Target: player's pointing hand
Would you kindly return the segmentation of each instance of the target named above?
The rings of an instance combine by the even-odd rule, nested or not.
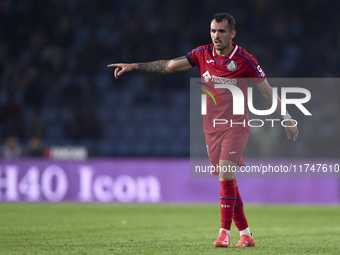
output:
[[[114,70],[114,75],[116,79],[125,72],[130,72],[136,69],[137,69],[137,64],[128,64],[122,63],[119,63],[115,64],[110,64],[106,66],[109,67],[116,67],[115,72]]]

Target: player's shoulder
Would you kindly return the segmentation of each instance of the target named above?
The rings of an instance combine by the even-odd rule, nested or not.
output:
[[[195,48],[188,53],[188,55],[189,55],[200,52],[201,53],[209,51],[212,51],[213,49],[213,44],[209,44],[205,45],[202,45]]]
[[[238,47],[238,48],[235,55],[239,60],[244,61],[246,67],[247,65],[250,71],[251,69],[253,73],[251,73],[249,77],[254,77],[265,78],[266,76],[265,74],[258,63],[257,59],[251,54],[241,47]],[[255,70],[255,74],[254,72]]]
[[[244,59],[246,61],[257,62],[257,59],[250,53],[246,51],[243,47],[240,46],[239,45],[235,55],[242,59]]]

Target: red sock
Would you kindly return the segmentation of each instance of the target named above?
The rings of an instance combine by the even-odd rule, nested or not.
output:
[[[235,184],[234,180],[230,180],[226,181],[220,181],[221,188],[220,193],[220,203],[221,209],[220,207],[221,217],[221,228],[225,229],[230,230],[235,206],[236,196],[236,191]]]
[[[237,186],[236,189],[236,199],[233,218],[235,224],[239,231],[241,231],[249,227],[248,226],[247,220],[245,216],[243,206],[243,202]]]

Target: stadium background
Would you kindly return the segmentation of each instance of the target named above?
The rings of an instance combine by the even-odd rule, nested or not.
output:
[[[338,77],[340,68],[340,38],[333,24],[339,24],[339,15],[334,11],[340,4],[332,1],[240,1],[235,2],[221,1],[148,1],[0,1],[0,27],[0,135],[2,144],[9,135],[16,135],[28,154],[31,137],[41,137],[44,146],[59,145],[82,145],[87,147],[91,156],[148,156],[189,157],[189,77],[199,77],[198,70],[164,76],[135,73],[126,74],[116,81],[112,75],[113,70],[105,66],[110,63],[121,62],[138,62],[172,58],[184,55],[199,45],[210,43],[209,22],[213,13],[220,11],[227,11],[233,14],[237,21],[237,34],[235,41],[256,56],[268,77]],[[312,95],[311,111],[315,116],[302,122],[299,142],[292,146],[287,140],[282,129],[266,130],[258,141],[251,135],[246,152],[246,157],[335,157],[339,156],[340,122],[338,116],[340,87],[331,85],[310,88]]]
[[[339,164],[340,148],[339,85],[340,55],[339,13],[340,2],[328,0],[253,0],[229,1],[197,0],[145,1],[119,0],[0,0],[0,227],[0,254],[224,254],[227,250],[212,248],[220,225],[219,204],[219,186],[216,179],[190,178],[190,88],[190,78],[199,76],[198,70],[164,76],[134,72],[124,75],[117,80],[113,78],[113,69],[107,68],[107,64],[118,62],[138,62],[182,56],[197,46],[210,43],[209,22],[215,12],[230,12],[237,20],[237,34],[235,41],[256,57],[269,78],[327,78],[323,84],[318,85],[313,82],[308,88],[313,96],[307,107],[313,117],[298,116],[300,135],[297,142],[288,141],[282,128],[252,130],[245,154],[246,162],[282,164]],[[338,254],[340,187],[339,178],[324,178],[311,172],[310,178],[242,178],[238,180],[250,226],[256,241],[255,249],[228,249],[228,253],[267,254]],[[89,160],[60,160],[43,158],[43,150],[54,145],[67,146],[85,146],[89,151]],[[232,225],[231,244],[238,241],[237,229]],[[260,98],[254,104],[265,109],[268,105]],[[77,203],[73,202],[102,202],[107,204]],[[60,202],[55,204],[25,202]]]
[[[163,76],[135,72],[124,75],[117,80],[113,79],[113,69],[107,68],[107,64],[118,62],[138,62],[182,56],[197,46],[210,43],[209,22],[215,12],[229,12],[237,19],[236,43],[255,55],[269,78],[315,78],[326,79],[319,85],[314,82],[306,88],[311,91],[312,98],[307,107],[313,117],[297,116],[300,132],[299,138],[295,143],[287,140],[283,128],[252,130],[245,154],[246,163],[301,164],[316,164],[339,165],[340,124],[339,107],[340,34],[338,30],[340,2],[329,0],[251,0],[229,1],[197,0],[145,1],[129,0],[0,0],[0,227],[0,254],[225,254],[226,249],[213,249],[213,244],[220,226],[219,203],[219,185],[215,178],[189,178],[190,159],[190,78],[199,76],[198,70]],[[227,253],[268,254],[339,254],[339,223],[340,185],[339,178],[324,178],[323,173],[310,172],[309,178],[242,178],[238,180],[250,226],[256,241],[255,249],[228,249]],[[89,160],[61,160],[43,158],[44,149],[55,145],[66,146],[85,146],[89,151]],[[231,244],[238,242],[237,229],[232,225]],[[265,100],[256,100],[255,106],[267,108]],[[102,202],[108,204],[82,203],[76,202]]]
[[[192,179],[189,175],[190,138],[190,78],[200,76],[197,68],[187,72],[164,76],[133,72],[114,80],[113,69],[107,68],[107,64],[121,62],[141,62],[182,56],[197,46],[210,43],[209,22],[214,13],[224,11],[231,13],[237,20],[237,35],[234,41],[256,56],[267,77],[327,78],[323,84],[312,83],[306,88],[311,91],[312,98],[307,107],[313,117],[298,116],[300,135],[296,143],[287,140],[283,127],[252,129],[245,153],[246,160],[254,165],[270,160],[300,164],[321,162],[334,165],[338,163],[340,138],[339,100],[340,88],[336,78],[340,69],[340,38],[334,26],[340,19],[335,10],[340,5],[331,1],[239,1],[233,3],[226,1],[67,1],[50,1],[0,1],[0,8],[0,134],[1,138],[0,199],[6,201],[54,201],[147,202],[214,202],[219,188],[215,180]],[[245,201],[254,202],[340,203],[339,179],[309,179],[289,181],[277,176],[276,180],[240,180]],[[89,152],[89,161],[59,161],[44,159],[44,150],[53,146],[85,146]],[[267,109],[267,103],[259,96],[254,104]],[[314,188],[317,183],[324,187],[317,195]]]

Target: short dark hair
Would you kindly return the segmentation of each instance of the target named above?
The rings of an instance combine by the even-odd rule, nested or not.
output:
[[[227,20],[228,22],[230,31],[235,30],[236,24],[236,22],[233,16],[227,13],[218,13],[216,14],[215,14],[211,20],[211,21],[216,20],[217,23],[219,23],[223,21],[223,20]]]

